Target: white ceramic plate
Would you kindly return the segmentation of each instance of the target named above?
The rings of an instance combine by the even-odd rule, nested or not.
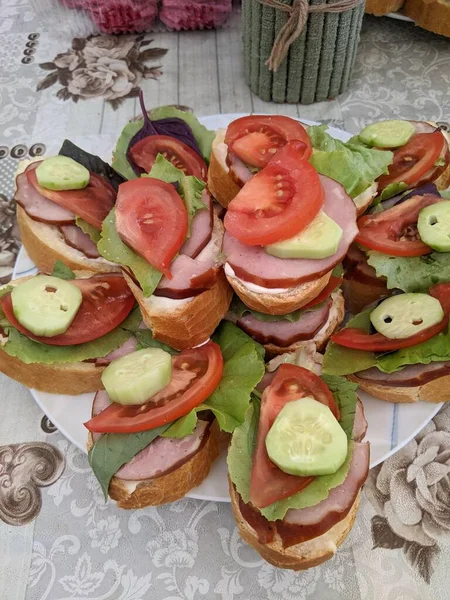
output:
[[[361,392],[366,416],[369,425],[366,438],[371,444],[371,467],[375,466],[396,452],[414,437],[432,418],[439,410],[442,404],[421,403],[397,405],[378,400]],[[84,452],[86,452],[87,431],[82,424],[90,418],[93,394],[84,394],[77,397],[52,394],[31,390],[33,397],[44,412],[58,428],[62,434]],[[190,492],[187,496],[200,499],[229,502],[225,457],[221,456],[216,462],[209,475],[202,484]],[[36,271],[32,262],[22,247],[18,257],[14,272],[14,277],[29,275]],[[211,116],[200,119],[204,125],[211,129],[227,126],[229,122],[242,115],[237,114]],[[331,127],[328,131],[335,137],[344,141],[350,138],[350,134]],[[96,151],[87,144],[84,148],[88,151]],[[309,125],[314,123],[305,120]]]

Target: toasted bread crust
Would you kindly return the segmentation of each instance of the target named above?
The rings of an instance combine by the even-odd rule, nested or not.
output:
[[[345,276],[342,283],[342,289],[344,293],[347,309],[354,315],[355,315],[362,311],[367,306],[374,302],[391,295],[392,291],[387,289],[387,287],[375,286],[352,279],[345,279]]]
[[[140,307],[144,321],[152,331],[155,338],[179,350],[191,348],[208,340],[227,311],[231,302],[232,291],[227,282],[225,275],[221,271],[214,286],[210,289],[186,301],[169,300],[155,297],[145,298],[142,291],[130,277],[124,271],[124,276]],[[166,307],[161,305],[161,301],[167,301]]]
[[[395,403],[411,403],[419,401],[424,401],[432,403],[438,403],[450,401],[450,374],[431,381],[420,386],[410,387],[391,387],[378,384],[365,380],[359,378],[355,375],[350,375],[346,377],[360,386],[360,389],[382,400]]]
[[[447,1],[443,0],[406,0],[404,7],[404,13],[409,17],[415,21],[415,24],[429,31],[446,36],[450,36],[450,7]]]
[[[200,484],[207,476],[213,463],[220,453],[221,436],[216,421],[211,425],[206,443],[187,461],[178,468],[166,474],[138,483],[137,487],[130,493],[124,480],[113,477],[109,487],[109,496],[116,501],[119,507],[125,509],[134,509],[170,503],[182,498],[193,488]],[[89,434],[88,449],[92,444],[92,438]]]
[[[271,356],[276,355],[293,352],[305,345],[311,343],[311,341],[315,343],[317,351],[321,351],[326,345],[330,337],[336,330],[343,321],[345,313],[345,305],[342,293],[339,293],[334,300],[333,304],[336,310],[336,315],[328,319],[327,325],[324,331],[320,330],[312,340],[304,340],[296,342],[288,347],[283,347],[272,344],[263,344],[266,350]]]
[[[269,563],[279,568],[291,569],[296,571],[305,570],[319,565],[332,557],[352,528],[359,505],[360,497],[359,493],[348,515],[324,534],[314,539],[284,549],[278,534],[273,542],[266,544],[261,544],[255,531],[243,517],[239,507],[239,496],[230,480],[230,494],[233,513],[236,520],[240,536],[262,556]]]
[[[381,16],[389,13],[398,11],[403,5],[405,0],[366,0],[365,8],[365,12],[377,16]]]
[[[4,350],[0,349],[0,371],[9,377],[30,388],[49,393],[76,395],[88,392],[98,391],[104,387],[101,381],[101,377],[104,367],[97,366],[93,363],[87,363],[83,362],[75,363],[50,364],[36,363],[26,364],[18,358],[8,355]]]
[[[17,220],[20,230],[22,242],[30,258],[34,262],[41,272],[48,273],[52,273],[57,259],[61,261],[72,270],[88,270],[94,273],[111,272],[116,272],[121,271],[119,267],[105,260],[94,259],[90,259],[85,256],[79,251],[67,245],[63,240],[56,227],[48,224],[35,221],[29,217],[25,211],[19,206],[17,206]]]
[[[248,289],[240,279],[234,276],[227,276],[228,281],[236,293],[247,306],[254,310],[268,314],[277,315],[282,315],[297,310],[314,299],[328,283],[332,271],[319,278],[312,281],[301,284],[293,288],[287,289],[283,294],[257,293]]]

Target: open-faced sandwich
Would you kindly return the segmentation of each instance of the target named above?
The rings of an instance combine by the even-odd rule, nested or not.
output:
[[[53,276],[39,275],[15,280],[0,289],[1,338],[0,355],[0,371],[28,387],[47,392],[73,395],[103,389],[101,378],[105,366],[125,347],[129,346],[131,338],[141,322],[141,316],[138,309],[134,309],[135,300],[123,277],[117,273],[96,274],[78,273],[76,278],[75,274],[59,263]]]
[[[344,317],[344,304],[341,292],[337,289],[341,280],[332,272],[345,256],[350,245],[357,233],[355,205],[340,184],[318,173],[308,161],[309,147],[302,142],[294,141],[283,146],[266,165],[245,184],[228,206],[224,221],[226,231],[223,244],[224,268],[228,280],[239,298],[233,303],[227,318],[236,322],[273,354],[287,352],[313,339],[321,348]]]
[[[450,282],[450,201],[442,197],[434,184],[426,184],[421,187],[394,197],[378,205],[373,212],[358,219],[359,232],[344,262],[347,268],[343,286],[350,311],[355,314],[374,301],[392,294],[395,289],[410,292],[426,291],[432,284]]]
[[[380,176],[387,173],[387,167],[392,161],[392,152],[367,147],[355,137],[346,143],[334,138],[327,133],[327,126],[308,126],[286,116],[262,115],[251,115],[235,119],[226,129],[219,129],[213,142],[210,165],[208,173],[208,188],[219,203],[226,207],[238,193],[241,187],[265,166],[275,154],[289,142],[300,141],[307,145],[308,150],[305,155],[311,162],[318,172],[329,177],[342,184],[355,203],[360,214],[368,207],[377,194],[378,186],[375,180]]]
[[[227,441],[227,435],[243,422],[250,400],[251,393],[264,374],[263,349],[230,322],[221,326],[212,340],[196,348],[177,352],[165,345],[155,341],[148,330],[136,332],[136,344],[106,368],[102,376],[105,390],[97,393],[93,402],[92,417],[85,425],[91,433],[89,440],[89,462],[106,496],[116,500],[121,508],[135,508],[172,502],[182,497],[206,477],[212,464]]]
[[[106,260],[99,254],[96,244],[102,224],[115,202],[118,186],[124,179],[102,160],[80,149],[66,139],[58,155],[30,162],[21,162],[17,176],[15,198],[17,205],[17,219],[20,229],[22,242],[30,257],[42,272],[51,273],[58,259],[72,269],[94,272],[104,272],[119,271],[118,266]]]
[[[369,443],[362,443],[367,426],[362,407],[355,394],[356,385],[340,377],[320,376],[306,368],[284,362],[263,379],[265,387],[260,400],[255,393],[243,424],[234,430],[227,458],[232,506],[241,537],[262,555],[264,559],[277,567],[301,570],[316,566],[332,557],[351,529],[358,509],[361,488],[368,474],[369,464]],[[295,363],[295,354],[286,358]]]
[[[345,375],[359,384],[361,389],[381,399],[392,402],[413,402],[417,401],[440,402],[450,400],[450,341],[449,330],[450,298],[450,283],[433,285],[427,293],[399,293],[384,300],[375,307],[370,307],[348,321],[344,329],[333,335],[324,355],[323,372],[334,375]]]

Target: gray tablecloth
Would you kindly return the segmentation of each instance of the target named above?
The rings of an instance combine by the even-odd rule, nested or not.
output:
[[[436,600],[449,598],[448,577],[450,570],[450,480],[449,475],[450,412],[445,408],[413,442],[371,473],[355,527],[334,560],[300,575],[272,568],[240,540],[228,504],[185,499],[170,506],[128,512],[118,510],[112,502],[105,504],[85,456],[53,429],[25,388],[1,375],[0,380],[0,443],[13,445],[0,447],[0,518],[23,523],[20,501],[12,504],[7,485],[22,478],[33,498],[30,509],[38,518],[18,527],[0,521],[0,599],[5,600],[109,599],[114,600],[193,600],[218,598],[224,600],[361,600]],[[0,279],[8,280],[18,245],[13,213],[8,204],[12,194],[13,175],[19,158],[55,149],[64,137],[82,141],[93,138],[99,151],[112,145],[124,123],[137,113],[136,99],[122,96],[142,86],[149,104],[185,104],[193,107],[197,114],[255,111],[285,114],[320,120],[353,132],[371,120],[389,117],[450,121],[450,43],[406,23],[366,17],[350,90],[338,99],[306,107],[267,105],[251,94],[242,77],[238,21],[218,32],[164,33],[110,40],[62,39],[41,27],[26,0],[0,0],[0,250]],[[42,508],[34,484],[26,479],[39,462],[53,486],[42,488]],[[65,456],[66,468],[58,479],[62,463],[59,455],[40,443],[48,441]],[[35,442],[23,450],[22,442]]]

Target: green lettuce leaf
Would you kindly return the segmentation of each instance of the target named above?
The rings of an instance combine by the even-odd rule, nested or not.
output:
[[[385,187],[381,194],[377,200],[380,202],[386,200],[395,196],[408,189],[408,185],[403,182],[394,182]]]
[[[449,200],[450,200],[450,188],[449,188],[445,190],[442,190],[439,192],[442,198]]]
[[[153,347],[162,349],[167,352],[173,355],[178,354],[178,352],[162,342],[154,339],[151,329],[140,329],[134,334],[138,342],[139,349]]]
[[[76,217],[76,224],[84,233],[88,235],[96,245],[101,238],[100,233],[95,227],[88,223],[80,217]]]
[[[316,505],[328,496],[331,489],[343,483],[347,475],[352,457],[353,445],[351,437],[357,400],[357,396],[355,392],[356,386],[341,378],[335,377],[324,379],[329,384],[339,408],[341,415],[340,422],[346,433],[349,440],[347,457],[344,463],[337,472],[331,475],[316,477],[313,482],[300,492],[286,499],[276,502],[261,510],[261,514],[271,521],[283,518],[289,509],[299,509]],[[235,429],[229,449],[227,459],[229,474],[238,492],[246,504],[250,499],[250,479],[253,453],[255,448],[258,422],[258,415],[253,411],[258,410],[258,403],[254,401],[248,410],[243,424]]]
[[[250,402],[251,393],[262,378],[265,371],[264,356],[264,349],[236,326],[228,322],[223,322],[213,337],[214,341],[220,345],[224,361],[224,369],[222,379],[219,385],[209,398],[190,413],[181,419],[177,420],[171,428],[164,434],[168,437],[184,437],[192,432],[196,424],[196,413],[205,410],[212,411],[221,430],[231,432],[242,423]]]
[[[193,134],[196,139],[202,155],[206,162],[209,162],[211,152],[212,142],[215,136],[215,132],[209,130],[200,123],[193,113],[182,111],[171,106],[165,106],[149,111],[150,118],[156,120],[173,117],[179,118],[185,121],[191,129]],[[113,158],[112,165],[115,170],[129,180],[137,178],[137,176],[131,167],[126,156],[129,144],[133,137],[143,127],[143,119],[128,123],[122,131],[113,154]]]
[[[127,434],[106,434],[102,435],[89,451],[88,456],[89,463],[96,477],[100,484],[106,501],[108,498],[108,491],[110,482],[115,473],[124,465],[128,462],[140,451],[148,445],[168,428],[170,424],[166,424],[156,429],[139,433]]]
[[[54,265],[52,276],[54,276],[66,280],[72,280],[76,278],[75,273],[61,261],[57,260]]]
[[[443,332],[424,342],[415,346],[399,350],[395,352],[378,357],[376,367],[381,371],[387,373],[391,373],[400,369],[407,365],[418,364],[428,364],[432,362],[448,361],[450,357],[450,334],[448,328],[447,331]]]
[[[125,244],[123,243],[118,234],[115,225],[115,211],[113,208],[109,214],[103,222],[100,241],[98,243],[98,249],[101,255],[108,260],[129,267],[142,288],[145,297],[151,296],[162,278],[162,273],[157,270]]]
[[[178,182],[184,178],[185,174],[181,170],[177,168],[161,154],[159,153],[149,173],[147,174],[143,174],[142,177],[150,177],[154,178],[159,179],[167,183],[171,183]]]
[[[399,288],[405,292],[426,292],[433,285],[450,281],[450,253],[444,253],[434,252],[428,255],[417,257],[405,257],[391,256],[374,251],[367,252],[368,260],[368,264],[374,268],[378,277],[384,276],[387,280],[387,287],[391,289]]]
[[[300,309],[291,313],[283,315],[271,315],[252,310],[243,303],[237,295],[235,295],[229,309],[236,317],[241,318],[247,314],[250,314],[260,321],[265,322],[274,322],[287,321],[293,323],[297,322],[305,312],[313,312],[323,307],[324,301],[315,306],[305,310]]]
[[[392,163],[393,157],[392,152],[368,148],[353,138],[349,142],[345,143],[332,137],[326,131],[328,126],[321,125],[308,127],[308,133],[314,149],[310,161],[319,173],[331,177],[342,184],[350,196],[354,198],[371,186],[377,177],[387,172],[387,167]]]
[[[20,333],[12,326],[6,327],[8,331],[8,341],[1,349],[11,356],[17,357],[26,364],[34,363],[51,364],[71,363],[105,356],[120,346],[131,337],[138,328],[142,318],[139,309],[135,308],[130,314],[119,326],[109,333],[93,341],[73,346],[52,346],[39,343],[32,340]]]

